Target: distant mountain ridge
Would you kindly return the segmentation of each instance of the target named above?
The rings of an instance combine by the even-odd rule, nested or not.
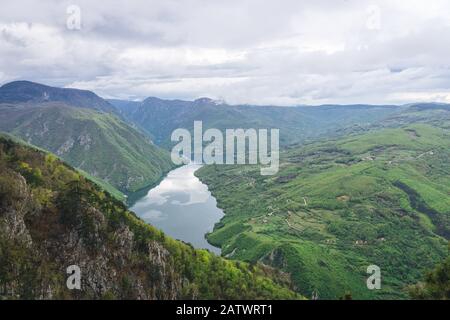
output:
[[[172,131],[178,128],[184,128],[192,130],[194,121],[202,121],[204,128],[216,128],[223,130],[229,128],[276,128],[280,129],[280,145],[287,145],[302,142],[339,129],[354,125],[366,125],[380,120],[400,111],[404,107],[394,106],[351,105],[347,106],[326,105],[315,107],[285,107],[241,105],[227,105],[223,101],[206,98],[201,98],[194,101],[174,100],[165,100],[153,97],[149,97],[141,102],[131,102],[116,100],[109,100],[119,111],[125,117],[149,133],[156,143],[166,147],[171,145],[170,138]]]
[[[28,81],[15,81],[6,84],[0,87],[0,103],[28,103],[33,104],[53,102],[60,102],[75,107],[92,109],[105,112],[114,112],[116,111],[114,106],[91,91],[75,89],[53,87]]]

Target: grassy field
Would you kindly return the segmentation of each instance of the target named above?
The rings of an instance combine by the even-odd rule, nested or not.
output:
[[[447,243],[450,233],[450,135],[448,118],[436,117],[420,121],[413,112],[367,132],[291,148],[282,153],[281,169],[276,176],[266,177],[260,175],[259,166],[207,166],[198,171],[199,178],[207,184],[226,215],[207,238],[211,243],[221,247],[225,257],[252,262],[260,261],[290,272],[298,291],[307,296],[317,289],[321,298],[334,299],[349,293],[356,299],[380,299],[407,298],[406,286],[418,281],[425,271],[447,256]],[[382,290],[371,291],[366,288],[367,270],[368,265],[379,265],[382,273]]]

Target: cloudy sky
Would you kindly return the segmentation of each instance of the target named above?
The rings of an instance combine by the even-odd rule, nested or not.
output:
[[[139,99],[149,96],[189,99],[205,96],[236,103],[285,105],[339,103],[399,104],[420,101],[450,102],[450,2],[446,0],[307,0],[220,0],[101,1],[83,0],[63,1],[1,0],[0,21],[0,84],[19,79],[26,79],[51,85],[89,89],[104,97]]]

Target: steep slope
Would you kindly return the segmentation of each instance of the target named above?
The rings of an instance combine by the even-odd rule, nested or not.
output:
[[[85,171],[96,178],[102,179],[116,188],[125,193],[133,192],[149,185],[156,183],[173,165],[167,152],[158,148],[143,134],[130,126],[113,114],[101,112],[92,109],[78,108],[54,102],[37,104],[33,106],[17,104],[0,104],[0,130],[8,132],[23,139],[29,143],[53,152],[73,166]]]
[[[105,112],[116,112],[116,109],[109,103],[92,92],[85,90],[52,87],[41,84],[28,81],[17,81],[8,83],[0,87],[0,103],[27,103],[31,106],[49,102],[56,102],[61,103],[75,107],[92,109]]]
[[[203,299],[207,298],[230,299],[301,298],[289,289],[289,278],[267,267],[227,261],[204,250],[196,250],[187,245],[169,238],[151,226],[146,224],[126,209],[122,203],[115,200],[97,186],[51,155],[21,145],[0,137],[0,299]],[[69,290],[66,285],[67,276],[66,269],[72,265],[79,266],[81,273],[81,290]]]
[[[405,287],[418,281],[423,273],[447,254],[446,248],[450,233],[450,112],[443,110],[435,111],[415,109],[389,121],[394,128],[383,129],[384,123],[366,133],[290,149],[282,154],[282,163],[279,173],[272,177],[262,177],[258,168],[247,166],[207,166],[198,171],[198,175],[209,187],[226,214],[208,238],[211,243],[222,247],[225,256],[248,261],[264,261],[291,273],[294,282],[302,293],[309,296],[313,290],[318,290],[322,298],[337,298],[350,291],[354,298],[407,298]],[[382,274],[382,290],[371,291],[366,288],[367,268],[370,264],[380,266]]]
[[[243,106],[233,106],[205,98],[199,99],[192,102],[179,100],[164,100],[156,98],[148,98],[141,103],[109,100],[123,115],[148,132],[154,139],[155,143],[165,146],[170,146],[170,136],[173,130],[180,128],[192,130],[194,121],[203,121],[204,128],[217,128],[221,130],[237,128],[280,128],[280,144],[285,145],[306,141],[351,125],[363,126],[384,118],[400,110],[400,107],[392,106],[370,106],[364,105],[340,106],[299,107]]]
[[[114,99],[109,99],[105,100],[107,101],[111,104],[116,108],[117,112],[126,118],[134,112],[141,104],[141,102],[135,101],[122,100]]]

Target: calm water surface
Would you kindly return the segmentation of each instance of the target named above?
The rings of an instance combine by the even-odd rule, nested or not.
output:
[[[156,187],[150,190],[146,196],[141,199],[130,209],[147,222],[162,230],[171,237],[191,243],[195,248],[205,248],[220,255],[220,249],[213,246],[208,243],[205,238],[206,233],[212,231],[215,223],[219,221],[224,215],[222,210],[218,208],[216,200],[208,190],[207,186],[200,181],[194,174],[202,165],[189,164],[171,171],[163,181]]]

